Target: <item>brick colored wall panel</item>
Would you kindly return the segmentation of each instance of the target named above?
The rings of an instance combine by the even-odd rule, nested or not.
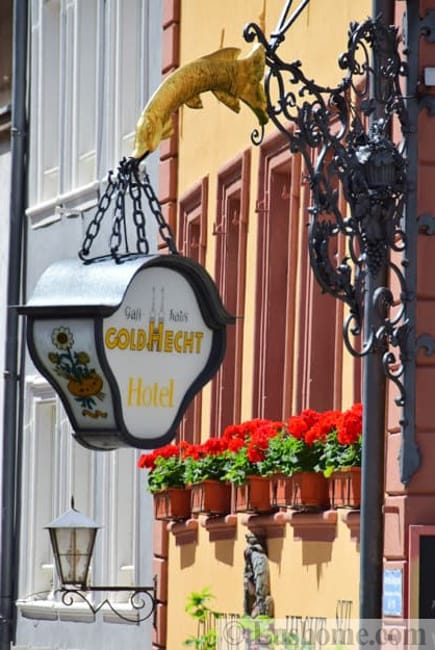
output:
[[[181,7],[181,0],[164,0],[163,9],[163,27],[168,27],[171,23],[180,21]]]
[[[400,480],[399,460],[398,460],[401,441],[401,434],[399,433],[389,434],[388,439],[386,459],[386,492],[390,494],[403,494],[405,490],[404,486]]]
[[[174,158],[169,158],[160,162],[159,185],[159,194],[160,202],[163,203],[176,200],[177,192],[177,160]]]
[[[164,30],[163,35],[162,58],[162,72],[164,73],[176,69],[179,65],[179,26],[176,24],[172,24]]]
[[[153,574],[157,576],[157,591],[156,596],[158,601],[163,602],[167,601],[168,572],[168,563],[167,559],[154,557],[153,562]]]
[[[433,493],[435,499],[435,484],[433,479],[435,462],[435,431],[430,432],[422,432],[417,435],[417,444],[419,448],[421,456],[421,464],[419,470],[406,487],[400,482],[399,456],[401,441],[401,434],[393,434],[388,437],[387,458],[386,487],[387,493],[392,494],[428,494]]]
[[[434,411],[433,412],[434,400],[435,372],[435,365],[418,367],[416,374],[416,422],[415,420],[416,429],[422,431],[424,430],[429,431],[434,430],[435,426]]]
[[[153,539],[153,551],[155,556],[166,558],[168,557],[168,538],[167,523],[163,521],[154,520]]]
[[[152,642],[156,645],[162,647],[166,647],[167,629],[167,606],[158,602],[156,609],[156,624],[153,629]]]
[[[425,300],[417,303],[416,316],[416,324],[415,331],[417,336],[424,334],[428,334],[435,339],[435,300]],[[428,356],[423,352],[425,352],[424,348],[420,348],[417,357],[417,366],[426,365],[434,365],[435,361],[434,357]]]
[[[435,525],[435,495],[404,495],[402,496],[387,496],[385,500],[384,512],[385,514],[385,530],[384,553],[386,558],[392,560],[399,560],[406,559],[408,551],[408,529],[410,524],[431,525]]]
[[[419,141],[419,149],[418,153],[420,162],[430,163],[434,163],[435,159],[435,155],[433,143],[434,137],[433,138],[435,120],[433,116],[432,117],[426,109],[419,112],[418,123],[418,127],[421,137]]]
[[[430,272],[435,256],[435,236],[419,236],[417,244],[417,255],[416,259],[417,273],[417,293],[418,299],[435,299],[435,278],[434,274]],[[427,211],[431,214],[434,206],[433,197],[433,192],[430,207]],[[422,326],[424,331],[423,323],[419,323],[419,330]],[[435,188],[435,175],[432,182]],[[418,336],[421,331],[417,331],[416,334]],[[421,210],[420,214],[425,211]]]
[[[418,215],[427,212],[432,214],[434,205],[433,196],[433,189],[435,186],[435,164],[421,164],[419,168],[418,193],[417,191],[418,199]]]

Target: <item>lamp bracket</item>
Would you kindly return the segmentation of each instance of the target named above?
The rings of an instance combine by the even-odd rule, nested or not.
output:
[[[80,588],[71,587],[63,587],[55,592],[61,594],[61,602],[67,606],[72,606],[76,601],[77,597],[88,606],[94,615],[98,613],[106,605],[117,616],[126,622],[138,624],[148,619],[155,613],[156,605],[156,596],[157,578],[155,575],[153,586],[84,586]],[[130,593],[128,601],[129,604],[136,615],[129,616],[119,610],[116,605],[107,598],[104,599],[96,605],[89,599],[88,594],[91,592],[126,592]]]

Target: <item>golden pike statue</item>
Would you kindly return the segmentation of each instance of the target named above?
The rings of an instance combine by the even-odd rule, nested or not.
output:
[[[140,159],[157,148],[161,140],[170,137],[173,133],[172,115],[183,103],[192,108],[202,108],[201,93],[210,91],[223,103],[236,113],[240,111],[240,100],[247,104],[256,115],[262,126],[268,121],[266,97],[262,83],[265,66],[265,53],[261,45],[257,45],[247,57],[238,60],[240,49],[230,47],[221,49],[182,66],[167,77],[149,100],[137,123],[136,129],[133,158]]]

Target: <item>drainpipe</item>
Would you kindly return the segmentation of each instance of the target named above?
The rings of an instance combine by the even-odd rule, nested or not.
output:
[[[26,115],[28,25],[28,1],[15,0],[13,12],[13,79],[12,102],[11,155],[11,180],[9,234],[7,299],[4,389],[3,439],[2,444],[2,474],[0,550],[0,650],[9,650],[15,634],[15,628],[18,569],[18,527],[20,507],[19,495],[19,453],[21,436],[19,410],[19,356],[20,341],[18,315],[13,306],[20,304],[20,297],[24,219],[26,199],[27,120]]]
[[[364,416],[363,421],[361,530],[360,528],[360,620],[382,618],[382,590],[383,568],[384,527],[383,516],[385,449],[386,378],[382,364],[382,350],[376,348],[364,358],[363,391]],[[365,304],[365,336],[369,337],[371,329],[377,330],[382,323],[382,315],[378,314],[374,306],[374,294],[378,288],[387,286],[387,270],[383,269],[375,276],[369,273],[367,277]],[[385,25],[394,24],[394,0],[372,0],[372,14],[374,18],[381,14]],[[376,106],[374,118],[379,117],[383,107]]]

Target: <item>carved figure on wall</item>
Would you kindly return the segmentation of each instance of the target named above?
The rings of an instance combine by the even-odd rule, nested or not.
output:
[[[270,582],[269,563],[266,550],[265,540],[260,538],[253,534],[246,535],[247,546],[244,552],[245,567],[244,572],[244,615],[254,617],[261,615],[273,617],[273,600],[270,593]]]

